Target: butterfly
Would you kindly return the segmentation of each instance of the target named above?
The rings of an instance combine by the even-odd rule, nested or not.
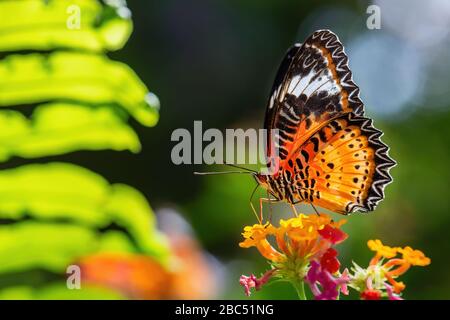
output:
[[[267,132],[266,154],[269,160],[268,166],[272,169],[271,174],[258,173],[254,175],[257,182],[273,196],[275,201],[285,201],[293,206],[298,203],[309,203],[342,214],[373,211],[384,196],[384,187],[392,181],[389,171],[396,163],[388,154],[388,146],[379,139],[383,133],[374,127],[370,118],[364,116],[364,106],[359,96],[359,87],[354,83],[343,46],[336,35],[328,30],[318,30],[308,37],[303,44],[296,44],[288,50],[278,70],[267,106],[264,125]],[[262,209],[262,201],[270,201],[261,197],[260,204]]]

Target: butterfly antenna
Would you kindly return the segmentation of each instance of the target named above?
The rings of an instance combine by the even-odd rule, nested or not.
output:
[[[257,171],[243,167],[233,164],[227,163],[225,161],[224,165],[225,165],[236,168],[242,170],[243,170],[254,173],[254,174],[258,173]]]
[[[257,171],[249,169],[244,167],[240,167],[240,166],[228,163],[224,163],[225,165],[242,170],[243,171],[229,171],[209,172],[194,172],[195,175],[207,175],[226,174],[234,173],[245,174],[250,174],[254,175],[258,173]]]
[[[253,174],[252,172],[246,171],[219,171],[217,172],[193,172],[195,176],[196,175],[213,175],[230,174]]]

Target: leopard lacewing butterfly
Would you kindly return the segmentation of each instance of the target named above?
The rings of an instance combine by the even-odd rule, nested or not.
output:
[[[278,71],[267,106],[264,128],[268,130],[268,137],[276,130],[275,139],[268,138],[266,153],[276,171],[269,175],[259,173],[255,175],[257,182],[278,200],[292,204],[301,203],[310,203],[343,214],[372,211],[383,198],[385,186],[392,181],[388,170],[397,163],[388,156],[388,146],[380,140],[382,132],[374,127],[371,119],[364,116],[364,106],[360,99],[358,86],[354,83],[343,46],[335,34],[328,30],[319,30],[310,35],[303,44],[298,44],[289,49],[284,58]]]

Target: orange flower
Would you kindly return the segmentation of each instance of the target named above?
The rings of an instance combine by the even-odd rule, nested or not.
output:
[[[189,238],[184,238],[183,242],[173,248],[176,261],[175,267],[169,270],[151,257],[143,254],[119,253],[100,253],[86,256],[75,262],[81,267],[82,284],[107,288],[120,292],[125,298],[150,300],[157,299],[206,299],[211,297],[211,291],[215,291],[212,270],[194,241]]]
[[[257,224],[250,226],[245,226],[243,234],[244,240],[239,245],[244,248],[256,247],[263,256],[273,262],[282,262],[289,258],[299,258],[306,259],[320,252],[322,253],[328,249],[333,243],[325,235],[321,235],[320,231],[326,227],[330,227],[329,231],[333,234],[334,230],[338,230],[342,223],[337,224],[333,222],[329,216],[325,214],[308,216],[301,214],[297,217],[286,220],[280,220],[280,226],[276,227],[267,222],[265,225]],[[273,247],[267,239],[271,236],[275,236],[278,250]],[[346,236],[340,229],[339,231]]]
[[[319,237],[318,231],[331,222],[331,217],[323,215],[319,216],[308,216],[301,214],[297,217],[286,220],[280,220],[280,226],[278,229],[278,233],[284,233],[290,238],[297,241],[307,241],[313,240]]]
[[[82,258],[78,263],[81,269],[82,281],[88,285],[106,287],[116,290],[128,297],[134,299],[166,299],[170,297],[172,288],[173,275],[167,272],[165,268],[149,257],[143,255],[139,255],[122,253],[99,253]]]
[[[383,243],[378,239],[374,240],[368,240],[367,244],[370,250],[374,251],[378,254],[376,256],[379,258],[383,257],[388,259],[396,256],[399,249],[394,247],[394,248],[387,246],[383,245]]]
[[[270,277],[264,277],[260,279],[253,275],[249,276],[242,276],[240,280],[248,296],[250,288],[258,289],[272,276],[284,279],[296,284],[303,283],[310,267],[311,263],[315,262],[319,266],[315,269],[320,276],[310,283],[316,290],[317,297],[321,296],[338,297],[342,283],[335,279],[340,279],[339,272],[340,263],[337,258],[337,251],[332,246],[345,240],[348,235],[339,228],[345,221],[337,223],[333,222],[330,216],[325,214],[308,216],[301,213],[299,216],[285,220],[280,220],[280,225],[276,227],[269,223],[263,225],[259,224],[245,227],[243,234],[244,240],[239,245],[244,248],[256,247],[263,257],[269,260],[272,266],[271,270],[267,273]],[[315,280],[325,282],[320,284],[325,293],[320,292]],[[300,297],[305,298],[303,291],[296,287]],[[324,290],[323,284],[327,286],[330,290]]]
[[[396,279],[406,272],[412,266],[426,266],[432,262],[421,250],[415,250],[408,246],[403,248],[384,245],[379,239],[369,240],[366,244],[375,254],[367,268],[362,268],[353,262],[352,275],[347,268],[342,273],[338,271],[341,265],[337,257],[338,253],[333,246],[347,239],[347,234],[340,229],[345,220],[335,223],[328,215],[310,216],[301,214],[297,217],[280,221],[280,226],[276,227],[269,223],[245,227],[243,232],[244,240],[239,245],[245,248],[256,247],[263,256],[271,262],[271,269],[258,279],[255,275],[240,277],[240,284],[244,287],[246,294],[250,295],[250,289],[258,290],[274,276],[291,282],[296,289],[300,299],[307,299],[304,293],[303,282],[307,283],[316,299],[337,299],[340,293],[348,294],[347,288],[351,287],[359,292],[362,299],[379,299],[385,297],[391,300],[402,300],[400,293],[405,289],[406,285]],[[268,239],[275,238],[275,242]]]
[[[415,250],[408,246],[402,249],[400,247],[399,251],[402,255],[403,259],[407,261],[409,263],[414,266],[426,266],[430,264],[431,260],[427,257],[425,256],[423,252],[419,250]]]
[[[339,229],[342,223],[334,223],[329,216],[325,214],[308,216],[301,213],[298,217],[280,221],[279,227],[276,227],[269,223],[263,225],[259,224],[245,227],[243,234],[244,240],[239,245],[244,248],[256,247],[263,257],[269,260],[273,263],[273,267],[279,269],[279,273],[285,272],[293,276],[303,277],[309,261],[314,258],[319,258],[333,245],[344,240],[347,235]],[[275,237],[276,249],[269,241],[270,237]]]
[[[376,239],[374,240],[369,240],[367,244],[370,249],[376,252],[375,256],[371,260],[370,265],[367,271],[368,276],[379,279],[384,279],[392,285],[392,289],[397,295],[406,288],[405,283],[396,281],[396,278],[408,271],[411,266],[425,266],[431,263],[431,260],[425,256],[423,252],[419,250],[415,250],[408,246],[404,248],[385,246],[380,240]],[[399,253],[403,256],[401,258],[397,257]],[[385,262],[383,260],[385,259],[389,259]]]
[[[242,234],[245,240],[238,245],[244,248],[249,248],[257,245],[261,241],[265,240],[267,236],[274,233],[276,229],[268,222],[263,225],[259,224],[255,224],[252,226],[246,226]]]
[[[202,250],[199,244],[193,236],[187,232],[180,229],[176,223],[172,223],[176,216],[165,215],[164,231],[169,242],[172,255],[171,263],[167,265],[162,265],[151,256],[140,253],[98,253],[86,256],[75,262],[81,269],[82,283],[87,285],[108,288],[121,293],[124,297],[132,299],[208,299],[214,297],[218,287],[214,266]]]
[[[272,247],[272,246],[267,239],[268,235],[272,235],[276,232],[276,228],[269,223],[263,224],[265,225],[257,224],[250,226],[246,226],[243,233],[244,241],[238,244],[240,247],[245,248],[256,247],[261,254],[265,258],[274,262],[280,262],[283,258],[282,254]]]

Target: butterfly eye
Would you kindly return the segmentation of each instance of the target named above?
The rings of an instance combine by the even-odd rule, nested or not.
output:
[[[258,183],[263,184],[261,185],[266,185],[267,183],[267,176],[262,174],[256,174],[255,177]]]

